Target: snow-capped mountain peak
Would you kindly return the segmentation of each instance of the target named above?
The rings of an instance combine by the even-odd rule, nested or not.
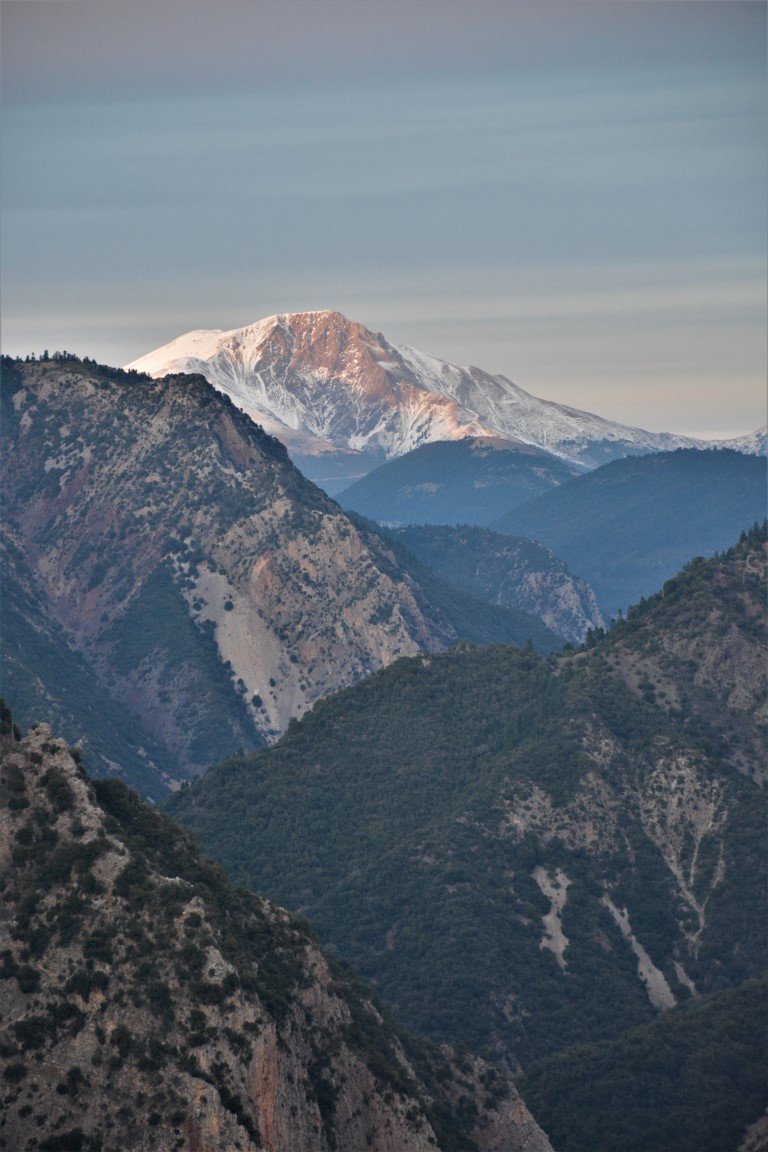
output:
[[[128,365],[155,376],[181,372],[199,372],[260,423],[295,446],[306,437],[335,446],[393,457],[429,441],[492,435],[496,433],[451,397],[424,386],[422,379],[384,338],[336,312],[327,311],[275,315],[243,328],[226,331],[193,331]]]
[[[529,444],[589,469],[619,456],[687,447],[713,447],[712,442],[625,426],[589,413],[535,397],[502,375],[493,375],[475,367],[460,367],[410,347],[391,345],[381,333],[376,333],[332,310],[278,314],[234,330],[194,330],[127,365],[156,377],[183,372],[200,373],[256,421],[302,456],[351,451],[377,459],[397,457],[427,442],[491,436]],[[751,452],[760,451],[760,433],[716,445]]]

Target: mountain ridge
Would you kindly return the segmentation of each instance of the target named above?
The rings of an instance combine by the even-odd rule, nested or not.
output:
[[[765,516],[768,460],[724,449],[716,452],[689,448],[615,460],[530,499],[491,524],[494,531],[533,538],[548,547],[591,585],[604,612],[611,616],[659,590],[694,555],[710,556],[728,547],[737,534]]]
[[[367,988],[323,956],[309,928],[266,900],[231,887],[220,868],[205,860],[189,836],[116,780],[91,782],[79,766],[77,753],[43,724],[22,738],[0,702],[0,875],[3,887],[0,969],[0,1058],[3,1111],[0,1145],[7,1148],[38,1147],[48,1152],[169,1151],[183,1147],[196,1152],[358,1152],[365,1147],[377,1152],[491,1152],[500,1146],[513,1152],[552,1152],[548,1142],[507,1077],[475,1057],[466,1057],[400,1036],[371,1002]]]
[[[467,438],[451,442],[437,441],[425,444],[403,455],[383,463],[336,495],[341,506],[387,524],[402,525],[421,523],[458,525],[477,524],[487,527],[509,510],[582,474],[577,467],[529,445],[516,444],[497,438]]]
[[[462,649],[399,662],[317,705],[269,751],[225,761],[167,802],[172,813],[199,836],[238,883],[253,883],[312,920],[319,934],[376,981],[382,996],[419,1031],[493,1050],[522,1066],[571,1044],[610,1039],[684,1000],[738,984],[761,973],[766,949],[763,901],[765,793],[750,777],[765,751],[752,742],[750,719],[766,709],[766,680],[747,701],[741,697],[765,609],[765,530],[751,533],[724,558],[698,561],[678,576],[676,586],[603,636],[592,632],[583,648],[546,659],[510,648]],[[707,638],[715,645],[710,668],[722,668],[721,684],[693,690],[690,664]],[[660,657],[662,626],[670,637],[669,660]],[[719,706],[714,729],[706,716],[716,698]],[[665,681],[648,665],[658,659]]]
[[[69,696],[65,708],[52,711],[73,741],[87,731],[87,766],[100,772],[110,760],[144,788],[149,772],[160,789],[200,770],[227,750],[256,747],[275,737],[314,700],[405,653],[447,647],[459,639],[533,642],[550,651],[559,640],[537,619],[490,605],[446,586],[370,528],[356,526],[337,504],[296,470],[285,449],[200,376],[165,377],[162,381],[76,360],[24,363],[4,359],[2,387],[4,433],[5,561],[14,578],[4,587],[3,613],[15,626],[3,628],[2,641],[19,681],[5,689],[23,724],[47,718],[53,697]],[[113,730],[126,735],[125,716],[135,716],[134,750],[128,761],[124,742],[105,739],[104,725],[83,725],[93,677],[116,702]],[[62,683],[58,665],[74,651],[85,661],[71,683]],[[22,651],[34,641],[38,665],[33,668]],[[43,637],[40,623],[52,623]]]
[[[495,375],[475,367],[460,367],[411,347],[391,344],[382,336],[332,310],[314,312],[277,314],[241,328],[192,331],[126,365],[157,377],[178,372],[200,372],[285,443],[311,468],[312,456],[342,449],[367,454],[370,468],[378,461],[400,455],[427,442],[493,435],[532,445],[587,469],[628,453],[706,446],[692,437],[635,428],[532,395],[500,373]],[[761,450],[755,434],[736,439],[748,450]]]

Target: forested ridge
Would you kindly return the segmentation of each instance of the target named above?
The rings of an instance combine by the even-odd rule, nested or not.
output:
[[[673,701],[626,680],[616,645],[631,646],[635,616],[606,635],[592,634],[586,647],[556,658],[500,647],[405,660],[318,705],[270,751],[228,761],[173,797],[169,807],[219,857],[236,880],[257,887],[311,918],[323,941],[357,963],[399,1015],[430,1034],[504,1052],[525,1064],[570,1044],[614,1038],[655,1016],[631,949],[607,903],[625,910],[632,930],[676,1001],[736,985],[760,972],[766,949],[762,888],[764,872],[764,793],[729,763],[683,692]],[[764,561],[765,529],[756,529],[725,558],[695,563],[679,580],[696,580],[727,615],[730,593],[720,577],[730,567],[734,579]],[[555,883],[561,871],[568,883],[560,924],[568,943],[559,961],[545,941],[543,919],[553,907],[544,886]],[[663,609],[670,631],[676,615],[672,588]],[[650,630],[655,606],[639,610]],[[738,729],[742,713],[723,704]],[[676,612],[684,614],[690,597],[682,594]]]
[[[526,1099],[559,1152],[718,1152],[739,1148],[746,1129],[761,1113],[766,1101],[765,1070],[768,1065],[768,981],[762,979],[676,1007],[655,1021],[629,1031],[613,1042],[575,1047],[533,1065],[518,1084]]]
[[[766,515],[766,457],[745,455],[731,450],[680,449],[614,460],[585,475],[578,476],[512,510],[491,525],[495,530],[534,538],[548,547],[593,588],[604,611],[611,616],[655,592],[695,555],[711,557],[718,551],[728,548],[742,530]]]

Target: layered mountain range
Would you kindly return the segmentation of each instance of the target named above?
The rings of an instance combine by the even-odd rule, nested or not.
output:
[[[610,616],[660,589],[694,555],[709,557],[728,546],[740,531],[765,518],[768,469],[766,459],[724,449],[717,452],[685,449],[616,460],[515,506],[491,525],[498,531],[515,536],[533,537],[553,551],[592,586],[604,611]]]
[[[678,447],[713,446],[688,437],[628,427],[579,410],[537,398],[506,378],[475,367],[459,367],[410,347],[394,345],[378,334],[334,311],[278,314],[239,329],[192,331],[139,358],[127,366],[156,377],[178,373],[200,373],[266,429],[282,440],[304,472],[335,492],[382,461],[403,454],[425,443],[477,437],[500,437],[539,448],[587,469],[628,454],[670,450]],[[730,443],[732,447],[751,453],[764,449],[764,434],[755,434]]]
[[[763,910],[765,797],[755,779],[765,763],[766,528],[752,531],[724,556],[694,562],[605,635],[592,633],[584,649],[544,659],[531,652],[495,647],[403,659],[362,683],[320,703],[268,751],[229,760],[171,798],[171,809],[225,865],[236,882],[250,883],[311,918],[323,940],[357,963],[410,1026],[443,1040],[496,1049],[514,1068],[578,1043],[612,1040],[678,1005],[760,975],[768,944]]]
[[[551,1152],[550,1145],[507,1077],[481,1060],[401,1037],[384,1019],[364,986],[324,957],[309,929],[260,896],[232,889],[220,868],[204,860],[189,835],[147,807],[118,781],[90,782],[78,764],[78,754],[43,724],[20,740],[6,709],[0,707],[0,882],[2,889],[0,976],[1,1148],[62,1152],[171,1152],[183,1147],[191,1152],[362,1152],[454,1152],[459,1149]]]
[[[583,474],[581,469],[537,448],[497,438],[467,439],[429,443],[380,465],[337,495],[342,506],[389,525],[425,524],[446,525],[471,524],[489,526],[516,507]]]
[[[557,646],[558,640],[538,619],[487,604],[442,584],[407,553],[348,516],[292,466],[285,449],[200,376],[154,379],[75,360],[3,363],[5,566],[3,643],[9,695],[22,723],[55,719],[70,740],[86,737],[86,762],[97,773],[119,771],[152,795],[232,749],[255,747],[274,738],[313,701],[382,667],[398,656],[447,647],[459,639]]]
[[[601,440],[589,416],[577,434],[504,379],[432,361],[328,312],[274,318],[241,333],[196,334],[195,349],[221,376],[127,372],[67,356],[3,363],[4,488],[2,641],[5,687],[23,722],[53,721],[64,741],[42,725],[23,738],[0,707],[1,1147],[38,1146],[51,1152],[160,1148],[412,1152],[548,1152],[547,1131],[558,1152],[717,1152],[760,1147],[765,1010],[764,795],[766,752],[766,527],[747,526],[764,512],[765,463],[739,451],[656,450],[624,429]],[[453,525],[383,527],[339,506],[303,476],[264,425],[335,473],[391,458],[353,488],[382,520],[410,520],[413,508]],[[191,838],[118,782],[86,776],[120,775],[157,800],[220,757],[229,757],[168,803],[231,875],[205,862]],[[635,591],[650,595],[604,631],[603,619]],[[379,994],[406,1027],[430,1039],[409,1040],[374,1002]],[[268,418],[247,403],[255,373]],[[509,1080],[513,1074],[534,1103],[535,1121]],[[482,515],[505,532],[460,523]],[[648,1111],[647,1096],[665,1102],[663,1119]],[[352,960],[377,991],[351,975]],[[713,556],[744,527],[739,544]]]

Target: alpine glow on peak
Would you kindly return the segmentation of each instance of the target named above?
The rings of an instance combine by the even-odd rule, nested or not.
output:
[[[294,452],[308,457],[347,450],[372,458],[371,464],[396,457],[432,441],[495,436],[532,445],[588,469],[622,456],[687,447],[713,447],[722,445],[668,433],[656,433],[606,420],[596,415],[535,397],[506,378],[475,367],[459,367],[410,347],[390,344],[384,337],[332,310],[278,314],[237,330],[194,330],[126,366],[156,377],[177,373],[200,373]],[[729,445],[754,455],[761,447],[758,433]]]

